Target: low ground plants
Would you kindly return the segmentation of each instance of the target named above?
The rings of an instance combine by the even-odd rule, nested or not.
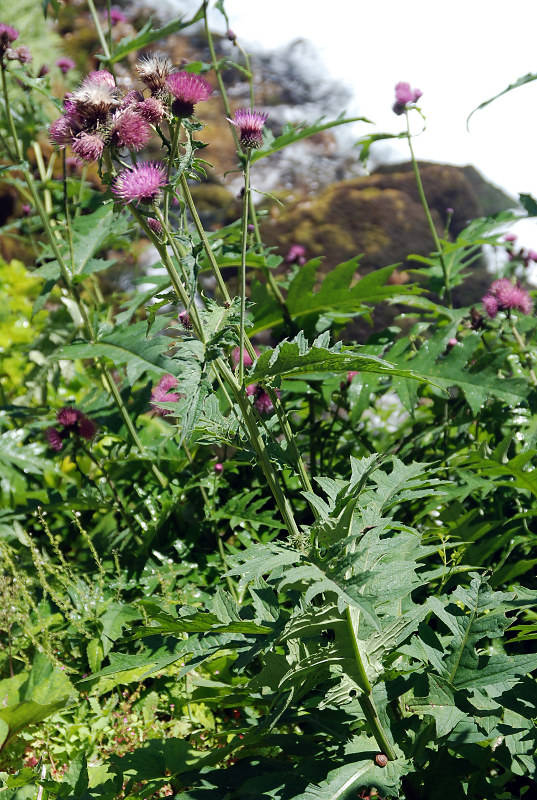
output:
[[[359,255],[322,276],[320,259],[307,260],[307,242],[297,242],[287,262],[262,242],[263,211],[271,201],[256,183],[256,163],[295,142],[350,121],[344,115],[270,133],[270,113],[256,109],[250,61],[239,45],[237,62],[217,57],[204,1],[196,14],[155,30],[150,23],[119,41],[112,34],[123,13],[87,2],[99,43],[98,68],[68,83],[75,63],[58,57],[65,90],[35,65],[13,18],[0,23],[2,178],[16,197],[20,214],[1,229],[20,257],[0,263],[1,413],[0,798],[144,798],[169,795],[181,800],[331,800],[357,797],[500,800],[534,796],[536,765],[536,543],[537,325],[525,272],[537,255],[519,248],[507,225],[537,207],[532,197],[523,196],[525,210],[474,220],[455,238],[434,226],[413,148],[412,126],[422,115],[420,90],[397,83],[393,111],[400,116],[431,236],[429,257],[412,256],[412,282],[403,282],[394,264],[361,276]],[[218,94],[242,179],[242,216],[224,229],[207,230],[193,200],[191,186],[206,176],[203,103]],[[485,244],[506,255],[484,298],[472,305],[454,308],[452,294],[476,265]],[[168,36],[204,23],[211,59],[178,66],[152,48]],[[399,310],[391,325],[358,345],[344,338],[345,325],[356,316],[368,320],[381,302]],[[116,277],[118,264],[130,264],[143,243],[152,245],[157,270],[131,276],[128,291]],[[226,91],[225,71],[237,69],[250,84],[252,104],[234,109]],[[365,134],[357,145],[363,160],[382,133]],[[63,10],[55,0],[41,4],[49,19]]]

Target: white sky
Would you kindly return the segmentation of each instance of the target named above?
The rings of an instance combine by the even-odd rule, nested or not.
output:
[[[418,158],[463,165],[474,164],[486,178],[516,197],[521,191],[537,195],[537,80],[510,93],[473,116],[467,132],[466,118],[474,108],[529,72],[537,73],[537,0],[449,0],[377,0],[224,0],[231,27],[246,46],[251,42],[269,50],[299,37],[313,40],[329,74],[350,86],[355,96],[346,110],[352,115],[360,114],[374,121],[374,126],[359,126],[356,138],[368,131],[400,132],[405,121],[391,112],[396,82],[407,81],[424,92],[419,104],[427,118],[427,130],[413,142]],[[537,223],[529,220],[518,228],[521,244],[537,247]],[[212,29],[225,31],[222,15],[212,10]],[[185,9],[185,0],[162,0],[180,13]],[[402,160],[409,156],[404,142],[394,142]]]

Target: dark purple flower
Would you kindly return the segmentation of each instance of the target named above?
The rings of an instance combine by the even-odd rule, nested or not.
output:
[[[274,407],[270,397],[266,390],[258,384],[254,383],[249,385],[246,389],[246,395],[254,397],[253,405],[260,414],[266,414],[271,413],[274,409]],[[280,393],[278,389],[275,389],[277,396],[280,397]]]
[[[397,115],[400,115],[405,112],[410,104],[416,103],[418,99],[422,96],[421,90],[411,88],[409,83],[405,82],[398,82],[395,87],[395,102],[392,108]]]
[[[132,107],[128,107],[124,110],[118,111],[114,116],[112,124],[112,142],[122,147],[126,147],[137,152],[147,145],[151,138],[152,132],[151,128],[148,122]]]
[[[176,377],[170,374],[166,374],[161,377],[157,386],[152,389],[150,402],[154,409],[155,413],[159,416],[166,416],[173,413],[170,409],[159,408],[156,404],[164,402],[177,402],[185,396],[181,394],[170,390],[176,388],[178,382]]]
[[[55,61],[55,65],[59,68],[64,75],[71,70],[75,68],[76,64],[73,60],[67,57],[61,57]]]
[[[487,294],[482,298],[482,302],[490,318],[494,318],[499,311],[503,311],[518,310],[525,314],[531,313],[533,303],[529,293],[518,284],[514,284],[507,278],[503,278],[493,282]]]
[[[173,98],[172,105],[172,113],[177,117],[183,118],[192,116],[194,112],[194,107],[196,103],[207,100],[213,91],[211,84],[202,76],[197,74],[183,71],[170,74],[167,80],[166,85]]]
[[[166,170],[163,164],[156,162],[143,162],[123,171],[117,176],[112,187],[112,191],[121,202],[128,203],[151,203],[158,199],[162,188],[166,185]]]
[[[51,427],[46,430],[46,434],[49,446],[57,452],[61,451],[63,447],[63,439],[65,438],[65,434],[63,434],[55,428]]]
[[[20,33],[14,28],[4,23],[0,23],[0,56],[3,55],[11,43],[17,39]]]
[[[45,64],[43,64],[40,68],[37,77],[41,78],[45,76],[50,72],[49,67]]]
[[[78,434],[83,438],[88,441],[92,439],[96,432],[96,424],[89,418],[82,414],[78,422]]]
[[[82,416],[82,412],[80,410],[73,407],[64,407],[58,411],[56,416],[59,424],[66,428],[73,428],[77,423]]]
[[[163,233],[163,226],[159,220],[151,217],[147,217],[147,223],[149,227],[157,236],[161,236]]]
[[[239,140],[240,144],[245,148],[259,148],[263,142],[262,131],[268,114],[254,109],[242,108],[235,111],[233,119],[227,118],[230,123],[238,128]]]

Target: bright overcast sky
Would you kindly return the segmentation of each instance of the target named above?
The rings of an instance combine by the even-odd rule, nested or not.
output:
[[[473,116],[467,132],[465,119],[475,107],[527,73],[537,72],[537,0],[452,0],[448,4],[437,0],[384,0],[364,2],[348,0],[224,0],[232,28],[245,44],[252,43],[268,50],[300,37],[310,39],[316,46],[329,74],[349,84],[355,95],[346,111],[366,116],[374,122],[376,130],[395,133],[402,130],[403,120],[392,113],[393,89],[397,81],[407,81],[424,92],[419,104],[427,118],[427,131],[414,142],[417,158],[476,166],[484,176],[516,197],[521,191],[537,195],[537,80],[512,92]],[[173,6],[180,14],[185,8],[185,0],[159,0]],[[213,29],[225,30],[221,15],[213,10]],[[409,157],[403,142],[397,142],[401,160]],[[534,232],[527,228],[534,247],[537,242],[537,223]],[[357,137],[366,131],[361,125]]]

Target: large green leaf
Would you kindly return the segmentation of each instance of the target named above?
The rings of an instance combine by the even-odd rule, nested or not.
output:
[[[386,284],[397,265],[388,266],[365,275],[352,285],[353,280],[359,265],[360,256],[338,265],[325,276],[319,288],[314,291],[319,278],[318,273],[322,263],[322,259],[313,259],[303,266],[297,273],[290,284],[285,302],[290,317],[303,328],[305,320],[309,318],[314,322],[322,314],[331,313],[352,316],[371,312],[368,304],[373,305],[400,295],[402,303],[404,297],[420,295],[421,290],[416,284],[408,287]],[[252,300],[261,302],[254,309],[253,334],[280,324],[284,321],[281,306],[272,295],[261,296],[261,286],[256,291],[254,286]]]
[[[516,81],[508,86],[493,97],[483,102],[471,112],[467,119],[467,127],[473,114],[487,106],[503,95],[530,82],[537,80],[537,73],[529,73],[520,78]]]
[[[43,654],[37,652],[31,671],[0,682],[0,695],[5,703],[0,708],[0,750],[7,745],[12,738],[25,728],[43,720],[58,710],[70,704],[74,698],[74,688],[64,672],[51,664]]]
[[[303,334],[299,333],[297,337],[291,341],[285,340],[273,350],[268,350],[261,354],[246,377],[247,384],[258,382],[277,377],[289,377],[311,375],[322,373],[334,373],[352,370],[396,377],[402,377],[419,381],[428,380],[413,370],[402,369],[382,359],[372,355],[362,355],[359,347],[343,347],[340,342],[332,347],[327,347],[329,336],[321,336],[310,347]]]

